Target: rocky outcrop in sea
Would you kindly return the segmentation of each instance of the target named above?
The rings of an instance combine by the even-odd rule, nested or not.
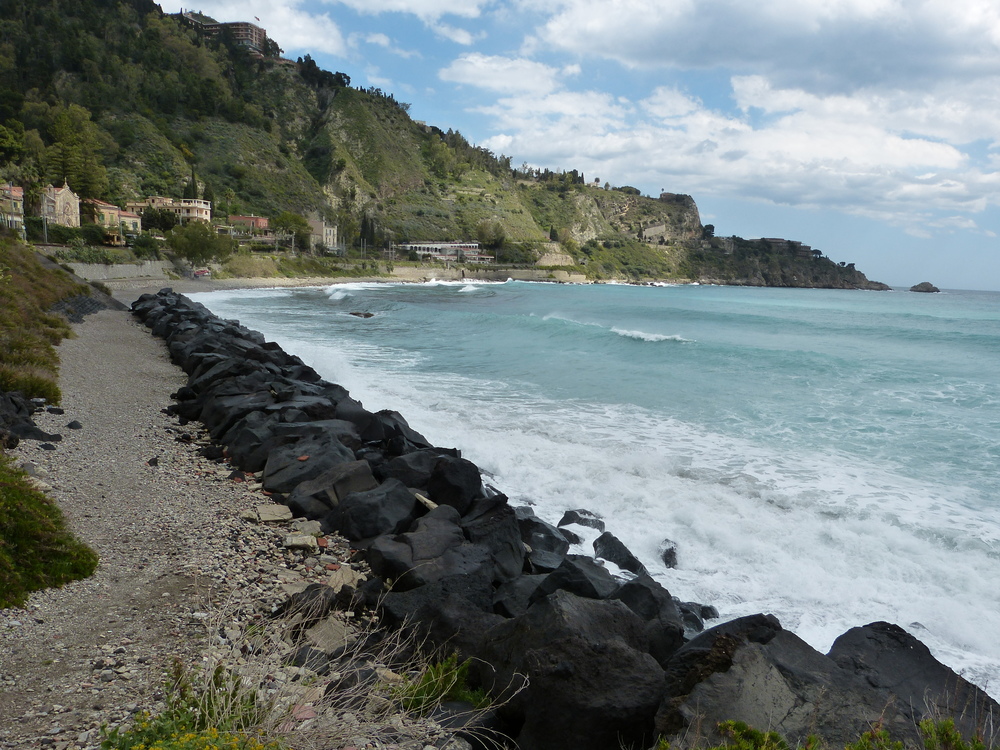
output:
[[[335,606],[365,606],[377,613],[383,626],[413,632],[428,644],[473,660],[472,679],[495,697],[498,707],[483,719],[525,750],[596,750],[652,746],[658,736],[677,737],[698,732],[710,742],[718,720],[735,719],[783,734],[792,744],[816,733],[831,746],[854,739],[878,722],[899,739],[918,743],[917,724],[925,715],[954,717],[961,732],[993,741],[991,718],[1000,715],[1000,704],[935,659],[921,642],[898,626],[879,622],[849,630],[823,655],[764,613],[703,629],[717,614],[710,605],[680,601],[658,582],[592,509],[570,509],[557,527],[537,517],[529,507],[513,507],[457,449],[434,446],[394,411],[371,412],[340,386],[326,381],[299,359],[235,321],[222,320],[179,294],[166,290],[137,299],[132,312],[166,342],[172,360],[189,375],[170,409],[181,421],[200,421],[235,467],[260,474],[264,491],[325,534],[338,534],[364,554],[372,574],[350,597],[316,588],[308,595]],[[571,554],[571,547],[594,533],[594,555]],[[664,565],[677,565],[677,547],[665,539],[661,552]]]

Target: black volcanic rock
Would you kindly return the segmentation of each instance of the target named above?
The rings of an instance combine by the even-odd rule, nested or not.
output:
[[[941,290],[929,282],[922,282],[911,287],[909,291],[913,292],[930,293],[937,293]]]

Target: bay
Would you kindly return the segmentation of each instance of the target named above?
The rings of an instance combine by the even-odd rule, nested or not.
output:
[[[363,284],[303,289],[243,290],[191,295],[217,314],[261,331],[361,399],[369,409],[395,409],[436,445],[460,447],[516,503],[531,503],[539,515],[555,523],[568,508],[596,511],[675,596],[716,605],[725,618],[768,611],[821,651],[849,627],[879,620],[897,622],[928,644],[940,659],[996,695],[1000,674],[1000,590],[996,571],[1000,553],[1000,383],[1000,293],[954,291],[932,294],[692,286],[646,287],[620,285],[430,283],[426,284]],[[666,538],[678,545],[679,565],[667,570],[656,554]]]

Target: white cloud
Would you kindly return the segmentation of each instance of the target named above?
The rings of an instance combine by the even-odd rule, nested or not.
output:
[[[487,0],[323,0],[327,2],[336,2],[351,8],[359,13],[374,14],[393,12],[412,14],[424,20],[435,20],[447,15],[453,15],[466,18],[475,18],[480,15],[482,6],[487,5]]]
[[[518,92],[529,93],[535,96],[551,92],[561,85],[559,78],[567,72],[543,64],[522,58],[514,58],[486,55],[479,53],[469,53],[458,58],[439,72],[439,77],[447,81],[472,86],[502,93],[513,93]],[[570,69],[570,74],[575,74],[576,70]]]
[[[470,46],[483,36],[482,33],[475,34],[465,29],[438,22],[433,22],[428,25],[436,34],[453,42],[465,46]]]
[[[630,68],[730,68],[737,71],[758,70],[786,85],[808,82],[832,90],[842,90],[862,82],[893,82],[934,79],[943,73],[956,78],[986,71],[1000,72],[1000,12],[991,0],[775,0],[765,3],[749,3],[744,0],[679,0],[657,3],[646,0],[561,0],[536,33],[542,46],[554,47],[581,56],[598,56],[615,60]],[[541,0],[524,0],[523,5],[541,10]]]
[[[379,47],[393,54],[406,59],[419,57],[419,53],[415,51],[403,49],[397,46],[395,42],[384,33],[353,33],[348,38],[348,44],[353,49],[357,49],[363,44],[368,44]]]
[[[916,101],[900,92],[889,98],[865,91],[855,95],[818,95],[799,89],[782,89],[762,76],[733,77],[732,93],[743,115],[725,114],[674,88],[660,86],[641,102],[623,104],[608,93],[566,91],[553,68],[542,66],[548,73],[537,90],[519,89],[506,78],[483,80],[484,72],[469,70],[464,81],[507,94],[491,105],[477,109],[493,118],[496,135],[484,145],[534,163],[599,173],[609,179],[648,185],[673,184],[675,190],[703,195],[756,197],[778,204],[843,211],[902,226],[917,234],[977,226],[968,216],[1000,204],[1000,173],[958,146],[912,128],[914,111],[928,113],[923,119],[935,128],[929,113],[946,105],[928,93]],[[964,223],[940,216],[965,216]]]

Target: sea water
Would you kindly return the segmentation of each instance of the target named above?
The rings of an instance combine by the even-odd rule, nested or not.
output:
[[[531,504],[539,516],[556,523],[567,508],[596,512],[675,597],[715,605],[726,618],[767,611],[822,652],[848,628],[880,620],[898,623],[925,642],[940,660],[1000,697],[1000,294],[985,292],[908,293],[689,286],[565,285],[510,282],[506,283],[357,284],[322,288],[229,291],[192,295],[217,314],[259,330],[353,393],[369,410],[396,409],[435,445],[460,448],[516,504]],[[677,545],[678,567],[665,568],[657,552],[666,539]]]

